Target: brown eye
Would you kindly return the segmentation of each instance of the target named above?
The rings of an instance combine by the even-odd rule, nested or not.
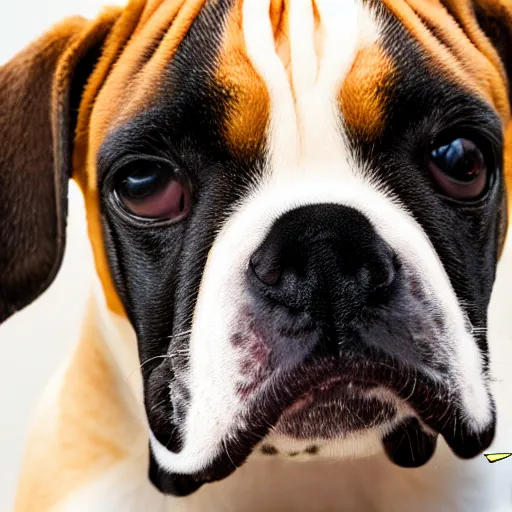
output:
[[[459,200],[468,200],[475,199],[482,195],[486,188],[488,175],[485,160],[482,153],[475,143],[468,139],[458,138],[445,145],[440,146],[431,151],[428,165],[432,176],[440,192],[446,196]]]
[[[191,208],[191,195],[190,188],[186,181],[177,176],[173,170],[166,166],[159,163],[147,162],[141,162],[138,168],[129,170],[123,174],[121,179],[116,187],[117,195],[128,211],[140,217],[156,219],[178,221],[187,216]]]

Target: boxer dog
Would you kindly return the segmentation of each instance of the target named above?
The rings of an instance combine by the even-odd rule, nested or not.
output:
[[[512,468],[505,462],[491,468],[481,455],[495,438],[496,424],[505,431],[492,387],[486,315],[507,225],[506,183],[511,148],[512,3],[501,0],[132,0],[124,9],[106,9],[94,22],[72,17],[58,25],[0,69],[0,321],[32,302],[52,282],[62,260],[66,222],[67,181],[73,177],[83,191],[98,280],[74,354],[45,392],[30,438],[18,489],[16,511],[259,511],[266,510],[487,511],[512,510]]]

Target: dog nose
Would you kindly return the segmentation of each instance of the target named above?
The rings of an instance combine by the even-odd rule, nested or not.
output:
[[[366,216],[354,208],[332,204],[318,204],[301,207],[287,212],[277,220],[264,240],[250,258],[249,272],[253,290],[259,295],[292,309],[307,310],[330,307],[336,304],[341,315],[346,316],[356,312],[361,307],[382,302],[394,285],[398,266],[394,253],[376,231]]]

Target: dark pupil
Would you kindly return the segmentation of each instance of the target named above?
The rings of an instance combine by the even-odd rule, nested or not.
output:
[[[461,139],[456,139],[450,143],[436,148],[431,154],[433,162],[446,174],[456,181],[466,182],[470,182],[477,178],[484,166],[483,157],[480,151],[474,144],[467,140]]]
[[[121,191],[124,196],[130,199],[137,200],[143,199],[151,195],[157,191],[162,183],[164,177],[162,172],[158,169],[152,169],[150,170],[138,170],[128,175],[122,182]]]

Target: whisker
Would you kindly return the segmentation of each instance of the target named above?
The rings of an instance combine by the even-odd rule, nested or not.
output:
[[[222,441],[224,449],[228,457],[232,464],[235,469],[238,469],[238,467],[234,462],[229,453],[227,446],[226,440],[223,437]]]
[[[140,365],[138,368],[136,368],[125,377],[125,381],[128,381],[136,371],[140,369],[145,365],[150,362],[157,359],[163,359],[170,358],[170,356],[166,354],[165,355],[161,355],[152,357],[146,360],[142,363]]]
[[[178,338],[190,335],[192,331],[192,329],[187,329],[189,330],[186,330],[176,334],[169,335],[168,338],[172,340]]]
[[[169,400],[169,398],[167,397],[165,398],[156,404],[155,404],[151,407],[150,411],[152,411],[161,405]]]

